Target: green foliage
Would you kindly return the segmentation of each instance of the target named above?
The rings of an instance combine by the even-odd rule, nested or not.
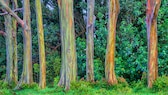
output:
[[[61,66],[61,62],[60,55],[59,57],[57,52],[53,52],[47,56],[46,59],[47,60],[46,63],[46,73],[47,77],[46,75],[47,83],[47,84],[51,84],[52,85],[54,81],[54,79],[55,77],[60,75]]]
[[[8,83],[4,82],[5,81],[0,81],[0,87],[1,89],[5,88],[9,88],[9,87]]]
[[[22,84],[21,88],[24,89],[39,89],[39,87],[37,83],[33,83],[31,84]]]
[[[85,39],[81,39],[79,36],[76,41],[77,45],[77,56],[78,70],[78,76],[80,76],[80,78],[84,77],[85,79],[86,75],[85,77],[86,73],[86,49],[85,51],[86,47],[86,43]],[[96,58],[98,59],[94,59],[94,72],[95,80],[101,80],[103,78],[104,74],[104,63],[99,59],[101,58]]]
[[[155,91],[168,90],[168,77],[164,75],[158,78],[157,79],[154,83],[153,86],[152,90],[153,89]]]
[[[133,87],[135,92],[139,92],[140,91],[146,87],[147,87],[144,81],[138,80],[139,81],[135,81],[131,83],[131,87]]]
[[[6,55],[5,42],[5,38],[1,36],[0,37],[0,80],[4,79],[5,77],[5,73],[6,69],[5,65],[6,59]]]
[[[69,91],[65,91],[63,87],[59,87],[56,85],[54,87],[50,88],[47,87],[47,88],[41,90],[36,87],[36,84],[33,85],[35,86],[26,86],[21,90],[14,91],[10,89],[0,89],[0,94],[3,95],[30,95],[28,94],[35,95],[167,95],[168,91],[168,89],[162,90],[164,89],[161,89],[157,91],[152,91],[151,89],[147,89],[143,82],[139,81],[134,83],[130,83],[133,85],[129,85],[125,82],[122,80],[126,80],[122,78],[118,78],[119,84],[117,85],[111,86],[113,85],[108,85],[108,83],[107,82],[103,80],[95,82],[96,83],[91,83],[86,81],[80,80],[81,81],[71,83],[71,89]],[[58,82],[59,78],[57,78],[59,77],[55,78],[55,85]],[[140,89],[137,89],[138,88]]]
[[[13,82],[12,82],[9,84],[3,80],[0,80],[0,89],[11,89],[15,87],[17,85]]]
[[[104,63],[99,59],[94,59],[94,76],[95,80],[99,80],[103,79],[104,75]]]
[[[118,77],[123,77],[127,80],[129,84],[132,83],[131,88],[135,87],[134,91],[145,90],[147,78],[146,77],[142,78],[144,72],[147,72],[147,37],[145,20],[146,12],[146,0],[120,0],[120,13],[118,18],[116,36],[116,43],[115,72]],[[59,80],[58,76],[60,75],[61,61],[60,54],[61,56],[61,46],[55,49],[53,48],[60,44],[60,29],[58,5],[57,6],[56,0],[43,0],[42,6],[43,10],[44,33],[45,39],[46,55],[47,77],[47,85],[53,85],[53,81],[57,81]],[[107,0],[95,0],[95,15],[96,17],[94,33],[94,69],[95,79],[100,81],[104,76],[104,68],[106,48],[107,38],[108,33],[107,29],[108,25],[108,13]],[[168,51],[168,14],[168,0],[162,0],[161,8],[160,8],[158,16],[158,27],[157,25],[158,33],[158,49],[159,75],[168,75],[168,61],[167,57]],[[80,93],[83,89],[85,90],[81,93],[90,92],[87,94],[112,94],[108,89],[116,89],[121,86],[122,89],[118,92],[122,92],[122,90],[127,89],[126,93],[131,91],[129,87],[119,84],[118,87],[108,86],[103,80],[102,83],[94,84],[95,86],[88,84],[84,82],[79,82],[75,87],[75,83],[71,84],[74,91],[69,91],[74,94],[76,90],[74,88],[78,87]],[[32,37],[33,63],[34,75],[35,81],[38,82],[39,78],[39,64],[38,43],[37,28],[36,23],[36,19],[34,5],[34,0],[31,0],[31,15]],[[86,42],[85,33],[76,39],[78,75],[79,78],[85,78],[86,72]],[[85,25],[83,22],[83,15],[82,9],[87,9],[85,0],[74,0],[75,30],[77,35],[81,30],[85,31]],[[5,79],[6,67],[6,58],[5,37],[0,35],[0,80]],[[19,78],[22,70],[23,58],[23,45],[22,28],[18,25],[17,39],[18,45],[18,62]],[[157,81],[154,84],[156,89],[161,89],[165,87],[161,84],[166,83],[163,76],[163,80],[161,82]],[[4,31],[4,20],[2,15],[0,18],[0,29]],[[2,82],[0,82],[1,87],[8,88],[6,84]],[[61,94],[66,94],[62,90],[62,88],[57,87]],[[19,7],[22,7],[22,2],[18,0],[19,4]],[[18,14],[22,19],[22,12]],[[52,10],[47,6],[48,5],[54,9]],[[52,89],[51,93],[56,91]],[[5,89],[5,93],[9,93]],[[80,17],[79,21],[76,20]],[[54,80],[55,76],[57,78]],[[157,79],[161,80],[162,78]],[[136,81],[138,82],[131,82]]]
[[[168,8],[168,1],[166,0],[162,0],[161,7],[159,11],[158,18],[158,27],[157,25],[158,29],[157,27],[158,31],[158,50],[159,54],[158,52],[159,60],[158,59],[159,63],[159,75],[168,75],[168,68],[167,64],[168,66],[168,61],[167,57],[168,51],[167,52],[168,46],[168,26],[167,28],[168,22],[168,18],[167,20],[168,16],[168,10],[167,12]]]
[[[78,76],[80,76],[80,78],[85,77],[86,73],[86,40],[79,37],[78,37],[76,41],[76,45],[77,49],[76,47],[77,55],[77,63],[78,69],[77,67],[78,71]]]
[[[33,65],[33,69],[35,73],[39,73],[40,69],[40,65],[36,63]]]
[[[5,89],[0,89],[0,95],[12,95],[13,94],[14,95],[16,93],[11,91],[13,90]]]

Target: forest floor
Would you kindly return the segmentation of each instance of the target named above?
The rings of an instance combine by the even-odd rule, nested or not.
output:
[[[147,88],[145,81],[140,81],[129,83],[129,84],[125,82],[119,82],[119,84],[112,86],[108,85],[106,82],[102,81],[97,82],[93,83],[90,83],[83,80],[81,80],[79,81],[71,84],[71,87],[69,91],[65,91],[63,87],[58,87],[56,83],[58,83],[58,81],[53,83],[53,85],[52,86],[48,86],[44,89],[39,89],[37,84],[29,86],[25,85],[22,88],[22,89],[14,91],[14,90],[0,87],[0,95],[168,95],[168,87],[164,85],[166,84],[163,82],[158,83],[160,84],[154,85],[155,86],[151,89]],[[1,87],[1,83],[0,85]]]

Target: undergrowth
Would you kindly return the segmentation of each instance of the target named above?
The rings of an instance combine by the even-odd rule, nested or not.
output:
[[[96,81],[91,83],[84,80],[80,80],[77,82],[72,82],[71,84],[71,88],[69,91],[65,91],[63,87],[58,87],[57,84],[59,80],[59,77],[55,78],[54,82],[53,87],[46,87],[46,89],[39,89],[37,84],[27,85],[25,84],[23,85],[21,90],[14,91],[10,86],[2,81],[0,81],[0,95],[168,95],[168,77],[166,76],[161,76],[154,82],[153,87],[154,88],[148,89],[147,87],[147,83],[145,78],[143,78],[140,80],[136,82],[127,83],[127,82],[124,78],[120,77],[118,79],[118,84],[116,85],[110,85],[103,79],[100,81]]]

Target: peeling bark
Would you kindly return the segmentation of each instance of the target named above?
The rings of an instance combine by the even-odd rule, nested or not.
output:
[[[15,18],[13,16],[12,19],[12,28],[13,40],[12,44],[13,42],[13,79],[16,84],[18,81],[18,64],[17,51],[17,35],[16,37],[17,31],[17,22]],[[13,0],[12,7],[13,5],[13,10],[18,8],[17,0]]]
[[[39,49],[39,54],[40,68],[40,81],[39,85],[41,89],[44,89],[46,86],[46,65],[45,58],[46,60],[45,56],[45,52],[44,39],[44,35],[43,31],[44,33],[43,27],[42,12],[41,5],[41,1],[40,0],[36,0],[36,15],[37,21],[38,31],[38,35]]]
[[[148,43],[148,87],[151,88],[153,84],[153,82],[157,79],[158,75],[158,55],[157,42],[158,44],[157,40],[158,42],[157,37],[157,17],[161,2],[161,0],[148,0],[147,3],[146,21],[147,25],[147,29]]]
[[[21,85],[25,83],[26,84],[31,84],[33,83],[33,79],[32,66],[32,44],[31,33],[30,14],[30,4],[29,0],[24,0],[23,4],[24,8],[23,18],[24,24],[24,26],[27,25],[25,26],[27,27],[24,27],[24,28],[23,33],[23,41],[24,47],[23,62],[23,69],[21,77],[18,84],[15,88],[15,90],[20,88]]]
[[[13,46],[12,39],[13,41],[12,34],[12,19],[10,15],[6,15],[5,17],[4,15],[5,21],[5,25],[6,37],[5,35],[6,43],[6,57],[7,55],[6,60],[6,76],[5,81],[9,84],[11,84],[13,80]],[[6,5],[9,5],[9,0],[5,0]]]
[[[70,88],[70,82],[72,81],[76,81],[77,75],[77,70],[76,55],[76,51],[75,36],[74,25],[73,8],[73,0],[58,0],[58,3],[60,15],[61,34],[61,39],[62,53],[61,58],[62,56],[62,60],[61,75],[60,80],[58,84],[60,86],[65,86],[65,90],[69,90]]]
[[[120,9],[119,5],[119,1],[117,0],[109,0],[108,5],[109,3],[109,11],[108,26],[108,31],[107,46],[106,52],[105,67],[105,75],[107,82],[111,85],[117,84],[118,83],[116,78],[115,71],[115,59],[114,61],[115,57],[115,44],[116,32],[116,28],[117,20]]]
[[[23,29],[27,28],[26,24],[24,22],[21,18],[17,16],[18,15],[14,13],[8,6],[4,1],[5,0],[0,0],[0,3],[5,10],[13,16],[22,27]]]
[[[87,40],[86,57],[86,75],[87,81],[89,81],[93,82],[94,80],[94,62],[93,64],[94,58],[94,31],[93,33],[94,29],[94,19],[95,21],[94,12],[94,8],[95,0],[87,0],[87,8],[88,6],[87,11],[87,25],[86,29],[87,31],[86,36]]]

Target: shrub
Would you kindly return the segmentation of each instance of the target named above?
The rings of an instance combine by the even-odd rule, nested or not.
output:
[[[168,77],[164,75],[160,77],[159,76],[155,82],[154,80],[153,87],[152,89],[155,91],[159,91],[168,89]]]
[[[54,80],[55,77],[60,75],[61,65],[61,59],[57,52],[53,52],[47,56],[46,59],[47,59],[46,66],[46,77],[47,81],[46,79],[47,83],[48,84],[53,84]]]
[[[33,83],[31,84],[22,84],[21,88],[26,89],[38,89],[39,88],[37,83]]]

